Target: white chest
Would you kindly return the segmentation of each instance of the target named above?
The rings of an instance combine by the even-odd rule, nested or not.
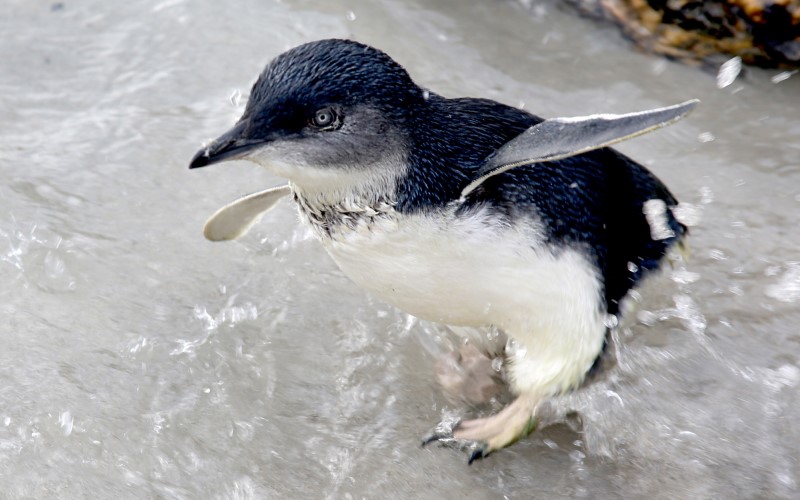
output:
[[[372,227],[362,227],[323,241],[326,249],[345,274],[356,283],[390,303],[413,315],[433,321],[462,326],[483,326],[492,324],[514,331],[541,322],[568,307],[578,295],[597,294],[597,280],[587,261],[576,253],[565,251],[555,257],[543,244],[542,232],[533,220],[510,227],[489,226],[486,214],[480,212],[470,217],[456,217],[449,211],[443,217],[437,219],[424,215],[381,220]]]
[[[595,268],[584,255],[576,250],[562,249],[556,251],[544,245],[542,227],[533,219],[509,226],[490,222],[488,213],[480,211],[467,217],[456,217],[451,210],[435,216],[419,215],[402,217],[389,215],[321,239],[325,248],[344,273],[357,284],[391,304],[420,318],[452,325],[477,327],[496,325],[524,346],[518,359],[512,363],[512,385],[517,392],[536,391],[553,393],[575,387],[600,351],[605,334],[604,315],[601,309],[601,283]]]

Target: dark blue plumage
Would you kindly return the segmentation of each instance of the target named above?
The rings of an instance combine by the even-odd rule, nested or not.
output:
[[[686,231],[669,209],[666,215],[676,237],[653,241],[643,210],[644,201],[661,198],[669,208],[678,203],[661,181],[641,165],[613,149],[605,148],[561,160],[520,167],[489,179],[468,196],[461,210],[465,211],[486,203],[511,220],[526,212],[538,214],[546,224],[550,242],[557,248],[562,245],[581,246],[593,257],[603,277],[607,312],[618,314],[620,300],[648,271],[656,269],[666,252]],[[408,160],[412,168],[400,187],[398,209],[407,212],[441,206],[458,198],[464,186],[472,180],[476,171],[495,150],[542,119],[525,111],[489,100],[465,98],[447,99],[431,94],[430,98],[411,113],[411,134],[413,146]]]
[[[523,111],[488,99],[462,98],[449,99],[430,93],[428,99],[408,110],[410,145],[408,161],[411,168],[398,189],[398,209],[407,212],[443,205],[459,197],[462,189],[471,181],[488,156],[511,139],[534,124],[539,123],[541,119]]]
[[[398,123],[403,122],[409,112],[425,102],[423,91],[414,84],[407,72],[384,53],[373,48],[352,41],[332,40],[322,40],[311,44],[302,45],[280,55],[269,63],[253,87],[241,121],[246,121],[249,125],[248,131],[255,139],[260,133],[303,134],[309,116],[321,107],[333,103],[343,108],[358,105],[368,105],[377,108],[388,118]]]

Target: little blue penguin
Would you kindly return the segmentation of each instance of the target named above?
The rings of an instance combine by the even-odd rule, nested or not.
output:
[[[449,325],[500,328],[517,346],[505,356],[508,383],[515,399],[494,416],[460,422],[447,432],[434,433],[432,438],[471,444],[470,462],[511,444],[534,429],[536,406],[546,399],[579,387],[603,352],[608,330],[621,311],[620,302],[645,275],[658,268],[672,247],[681,243],[688,230],[672,214],[678,201],[652,172],[608,146],[681,119],[698,101],[636,113],[545,120],[523,110],[482,98],[445,98],[415,84],[405,69],[382,51],[352,40],[328,39],[300,45],[271,60],[252,89],[242,116],[232,129],[204,147],[191,160],[190,169],[229,160],[246,159],[262,165],[289,183],[244,197],[218,211],[206,224],[205,234],[211,241],[238,238],[283,196],[292,197],[303,220],[346,276],[374,295],[416,317]]]

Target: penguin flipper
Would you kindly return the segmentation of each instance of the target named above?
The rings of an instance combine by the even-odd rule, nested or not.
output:
[[[699,102],[696,98],[680,104],[644,111],[617,115],[607,114],[578,117],[548,119],[529,128],[505,144],[492,154],[478,171],[474,179],[461,192],[462,199],[490,177],[521,166],[562,159],[606,147],[625,140],[633,138],[669,125],[681,119],[694,109]]]
[[[264,214],[272,209],[280,199],[290,194],[291,190],[288,184],[275,187],[245,196],[234,201],[216,211],[206,222],[204,228],[204,237],[211,241],[222,241],[238,239],[246,234],[249,230]]]

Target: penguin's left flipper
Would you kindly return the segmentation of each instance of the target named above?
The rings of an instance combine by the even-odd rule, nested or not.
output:
[[[669,125],[684,117],[695,108],[700,100],[694,99],[676,105],[639,112],[618,115],[608,114],[579,117],[548,119],[526,130],[494,152],[476,174],[474,180],[463,189],[461,195],[462,199],[489,178],[517,167],[543,162],[558,160],[615,144],[622,141],[636,137]]]
[[[283,185],[245,196],[234,201],[215,212],[207,221],[204,227],[204,236],[211,241],[223,241],[236,239],[245,235],[253,225],[267,212],[274,208],[278,201],[291,193],[290,185]]]

